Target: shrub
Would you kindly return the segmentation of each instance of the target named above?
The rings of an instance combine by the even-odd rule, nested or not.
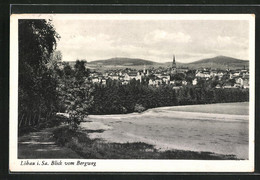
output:
[[[134,111],[140,113],[146,110],[145,107],[144,107],[140,104],[136,104],[134,108]]]

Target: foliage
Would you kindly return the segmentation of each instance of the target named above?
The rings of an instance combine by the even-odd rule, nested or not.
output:
[[[138,104],[136,104],[134,108],[134,111],[140,113],[144,111],[145,111],[145,109],[142,105]]]
[[[39,124],[42,121],[46,121],[52,117],[55,114],[57,102],[57,94],[56,89],[57,81],[51,67],[46,65],[51,62],[51,55],[54,51],[56,47],[56,41],[60,38],[53,27],[50,21],[42,20],[19,20],[19,91],[19,105],[18,109],[19,113],[19,126],[30,126]]]
[[[166,106],[197,104],[219,103],[232,102],[243,102],[249,100],[249,93],[248,89],[217,89],[212,86],[211,82],[200,80],[197,86],[184,86],[179,89],[173,89],[173,85],[164,85],[157,87],[152,87],[141,83],[132,79],[128,85],[122,85],[115,80],[108,80],[106,86],[99,84],[95,84],[92,94],[93,98],[93,104],[89,111],[92,114],[118,114],[136,112],[151,108]]]
[[[192,81],[195,77],[196,71],[194,70],[188,70],[186,73],[186,81],[190,83],[192,83]]]
[[[141,83],[132,79],[128,85],[122,85],[116,81],[109,80],[111,81],[107,81],[107,85],[105,86],[99,84],[95,84],[94,89],[92,94],[93,96],[93,105],[90,110],[90,113],[95,114],[114,114],[129,113],[134,112],[137,108],[142,106],[145,109],[163,106],[177,105],[177,100],[175,92],[172,88],[167,86],[158,88],[149,86]]]
[[[82,84],[85,80],[85,78],[89,76],[89,70],[85,68],[85,65],[87,62],[83,60],[82,61],[78,60],[77,59],[75,66],[74,65],[75,70],[74,73],[76,74],[74,74],[77,81],[81,81],[80,82],[78,82]]]
[[[88,114],[88,109],[91,104],[91,98],[90,94],[91,90],[90,85],[86,80],[90,72],[85,68],[86,61],[81,61],[77,60],[74,69],[67,63],[61,63],[62,55],[60,51],[55,51],[57,41],[60,37],[55,30],[50,21],[42,20],[19,20],[19,127],[24,127],[39,126],[52,120],[57,111],[65,111],[69,113],[70,117],[70,123],[74,129]],[[64,66],[63,70],[59,68],[60,63]]]
[[[183,73],[178,73],[174,75],[171,77],[171,80],[174,80],[181,81],[185,79],[185,74]]]
[[[87,117],[89,108],[90,108],[92,101],[91,93],[92,91],[91,85],[88,81],[88,74],[89,74],[85,67],[85,61],[76,61],[76,63],[74,67],[74,71],[68,64],[65,64],[63,76],[60,79],[59,87],[58,92],[59,90],[60,111],[65,111],[63,112],[69,113],[70,124],[71,124],[73,128],[77,128],[77,125]]]

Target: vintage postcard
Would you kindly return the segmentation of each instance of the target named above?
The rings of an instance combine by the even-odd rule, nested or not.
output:
[[[12,14],[10,18],[10,140],[9,168],[11,172],[254,172],[254,127],[255,67],[255,16],[251,14]]]

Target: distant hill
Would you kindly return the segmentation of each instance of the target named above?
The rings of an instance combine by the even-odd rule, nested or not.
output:
[[[116,57],[118,58],[114,58],[103,60],[97,60],[89,62],[88,64],[96,65],[107,66],[132,66],[149,65],[157,65],[158,63],[151,61],[142,59],[134,58],[124,58]]]
[[[247,60],[243,60],[225,56],[216,56],[218,57],[203,59],[189,63],[184,63],[176,62],[177,68],[183,67],[187,67],[191,69],[205,68],[220,69],[225,69],[228,67],[231,69],[239,69],[244,68],[244,65],[247,69],[249,66],[249,61]],[[89,66],[103,69],[112,68],[112,70],[114,66],[121,67],[142,68],[144,64],[148,67],[152,67],[151,66],[156,68],[161,66],[162,67],[171,67],[172,62],[159,63],[148,60],[136,58],[130,58],[119,57],[115,58],[101,60],[97,60],[93,61],[87,63]],[[70,62],[70,64],[76,63],[74,62]]]
[[[231,69],[235,69],[242,68],[245,66],[247,69],[249,66],[249,61],[247,60],[243,60],[229,57],[225,56],[216,56],[218,57],[204,59],[193,62],[191,63],[183,64],[181,65],[186,66],[190,68],[202,68],[225,69],[228,67]]]

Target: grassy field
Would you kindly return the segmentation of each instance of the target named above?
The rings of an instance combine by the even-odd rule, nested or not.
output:
[[[157,108],[155,109],[162,110],[181,111],[187,112],[191,112],[210,113],[222,114],[241,115],[249,115],[249,103],[247,102],[242,102],[240,103],[220,103],[216,104],[198,105],[193,105],[179,106],[167,107]]]
[[[89,137],[92,139],[101,139],[109,143],[129,143],[142,142],[153,145],[157,149],[160,151],[175,150],[195,151],[200,152],[205,151],[220,154],[224,154],[235,155],[239,158],[246,159],[248,158],[248,125],[249,117],[247,113],[248,103],[230,103],[226,104],[213,104],[186,106],[166,107],[151,109],[142,113],[138,113],[115,115],[92,115],[88,117],[88,120],[93,122],[81,123],[80,130],[84,131],[95,130],[103,130],[103,133],[89,133]]]

